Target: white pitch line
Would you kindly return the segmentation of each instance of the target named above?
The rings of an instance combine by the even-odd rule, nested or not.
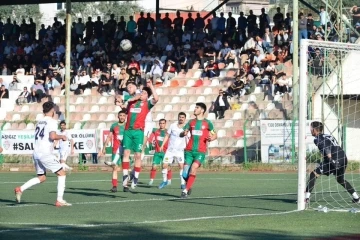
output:
[[[74,205],[86,205],[93,204],[118,203],[139,202],[161,201],[172,201],[176,200],[183,201],[188,201],[186,200],[182,200],[179,198],[152,198],[148,199],[129,199],[125,200],[107,201],[85,202],[81,202],[71,203]],[[206,199],[230,198],[235,198],[252,197],[273,196],[281,196],[292,195],[296,195],[296,193],[280,193],[278,194],[271,194],[249,195],[243,195],[221,196],[217,196],[199,197],[195,197],[189,198],[189,200]],[[0,208],[20,208],[24,207],[45,206],[50,206],[47,204],[43,204],[39,203],[41,204],[24,204],[22,205],[20,204],[8,206],[0,206]]]
[[[200,181],[207,180],[205,181],[212,180],[231,180],[250,181],[297,181],[297,179],[250,179],[232,178],[201,178],[199,179]],[[66,183],[81,183],[100,182],[110,182],[110,180],[72,180],[74,181],[69,180],[71,181],[66,181]],[[23,182],[0,182],[0,185],[9,184],[22,184],[26,181],[21,181]],[[47,181],[41,184],[50,183],[57,183],[57,181]],[[177,180],[181,178],[179,178],[172,178]]]
[[[223,216],[208,216],[188,218],[176,219],[159,220],[155,220],[135,222],[125,222],[102,224],[67,224],[55,226],[47,227],[26,228],[14,229],[10,229],[0,230],[0,233],[10,232],[27,231],[35,231],[50,230],[70,228],[86,228],[103,227],[107,226],[128,225],[153,224],[160,223],[176,222],[195,221],[202,220],[219,219],[234,218],[249,217],[258,216],[281,215],[288,214],[300,211],[298,210],[292,210],[290,211],[270,213],[248,214],[227,215]],[[0,222],[0,224],[13,225],[43,225],[45,226],[50,224],[34,223],[18,223],[4,222]]]

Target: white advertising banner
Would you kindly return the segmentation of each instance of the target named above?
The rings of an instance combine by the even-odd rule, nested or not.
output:
[[[33,154],[34,145],[34,130],[27,130],[17,131],[7,130],[1,132],[1,141],[3,149],[3,154]],[[87,129],[85,130],[67,130],[69,131],[74,142],[74,149],[75,153],[97,153],[96,142],[97,138],[96,134],[96,130],[92,129]]]
[[[298,121],[294,122],[290,120],[260,120],[261,130],[261,158],[263,163],[274,163],[291,162],[292,158],[292,141],[294,138],[295,148],[295,152],[298,152]],[[314,143],[314,139],[311,134],[310,130],[310,126],[311,120],[308,120],[306,126],[306,139],[307,151],[311,151],[316,148]],[[294,123],[294,126],[291,125]]]

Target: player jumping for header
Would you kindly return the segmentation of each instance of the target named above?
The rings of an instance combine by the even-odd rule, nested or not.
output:
[[[169,185],[169,181],[168,174],[171,170],[169,165],[176,161],[179,165],[180,173],[181,189],[185,189],[185,181],[183,177],[184,159],[184,150],[190,133],[183,138],[178,135],[183,132],[183,128],[185,124],[186,115],[183,111],[178,114],[178,121],[171,124],[168,130],[160,150],[161,152],[165,152],[163,163],[163,168],[162,172],[163,178],[163,182],[159,185],[159,189],[161,189],[168,185]],[[167,150],[163,148],[168,142],[168,146]]]
[[[124,133],[123,142],[124,153],[122,165],[123,171],[123,187],[125,192],[129,191],[128,184],[129,166],[130,154],[132,150],[134,153],[134,158],[135,162],[134,167],[134,178],[132,182],[131,187],[133,189],[136,187],[141,169],[141,153],[143,149],[143,144],[145,123],[145,119],[147,115],[151,109],[158,101],[158,96],[156,93],[155,89],[150,80],[147,80],[147,86],[149,87],[144,87],[140,95],[136,95],[128,100],[128,104],[127,108],[128,112],[126,124]],[[150,100],[147,99],[153,94],[153,98]]]
[[[195,107],[194,114],[196,118],[189,121],[183,128],[184,132],[180,133],[180,137],[185,137],[188,133],[192,134],[186,147],[184,154],[185,158],[185,162],[183,174],[183,177],[186,181],[186,186],[181,195],[181,198],[187,198],[191,193],[191,188],[195,181],[197,169],[204,163],[205,159],[205,154],[207,150],[207,143],[218,138],[212,123],[207,119],[203,117],[205,113],[207,108],[205,104],[201,102],[197,102]]]
[[[53,153],[54,149],[54,141],[59,140],[68,141],[65,135],[56,135],[58,124],[57,126],[57,121],[53,119],[55,113],[54,108],[54,102],[45,102],[43,105],[43,112],[45,116],[39,121],[37,122],[35,130],[35,141],[34,146],[33,159],[37,175],[37,177],[31,179],[21,186],[15,188],[16,201],[20,203],[22,194],[25,190],[37,184],[44,182],[46,179],[46,169],[50,170],[58,176],[57,195],[57,200],[55,206],[59,207],[64,206],[71,206],[71,204],[67,203],[63,198],[65,187],[66,174],[61,164]]]
[[[305,201],[309,204],[310,195],[315,185],[316,178],[322,175],[330,176],[330,174],[334,174],[338,183],[346,189],[350,195],[352,195],[354,204],[359,202],[359,196],[349,182],[344,179],[344,175],[346,170],[348,161],[345,153],[339,145],[334,137],[330,135],[323,133],[323,124],[317,121],[313,121],[310,126],[311,130],[311,134],[315,137],[314,142],[323,156],[325,160],[312,172],[311,172],[309,181],[306,190],[305,197]]]
[[[106,161],[105,164],[113,168],[112,177],[112,189],[110,189],[110,192],[117,192],[118,180],[118,173],[119,167],[117,167],[121,164],[123,156],[123,150],[122,143],[125,125],[126,116],[126,112],[123,110],[118,113],[118,122],[113,123],[110,128],[110,132],[105,141],[102,150],[99,154],[99,156],[102,156],[106,154],[106,147],[110,142],[112,139],[112,161]]]

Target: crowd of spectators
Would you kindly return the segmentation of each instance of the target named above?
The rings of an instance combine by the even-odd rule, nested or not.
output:
[[[282,95],[291,91],[291,75],[286,75],[284,63],[292,59],[292,22],[290,13],[284,15],[279,7],[272,19],[262,8],[261,15],[256,16],[251,9],[246,17],[242,11],[239,18],[235,19],[230,11],[224,18],[224,12],[205,20],[197,12],[195,19],[190,12],[185,20],[178,11],[175,18],[171,20],[168,13],[158,16],[158,19],[153,19],[150,14],[141,13],[136,22],[131,15],[128,20],[121,16],[117,22],[113,13],[107,22],[103,23],[100,16],[94,22],[90,16],[85,24],[81,18],[72,24],[71,37],[71,82],[70,89],[76,94],[83,94],[87,89],[96,88],[99,93],[106,96],[125,93],[128,82],[135,82],[140,89],[147,79],[152,79],[155,84],[165,83],[180,74],[185,74],[196,65],[202,71],[201,79],[207,78],[211,80],[219,75],[222,68],[236,69],[236,73],[228,88],[222,90],[220,96],[237,97],[251,93],[258,84],[264,87],[268,95]],[[20,25],[10,19],[4,23],[0,21],[0,75],[15,75],[12,83],[7,86],[2,86],[0,91],[2,99],[8,95],[7,89],[16,89],[22,75],[34,75],[35,80],[31,89],[24,88],[17,101],[18,104],[37,102],[55,89],[64,89],[65,85],[65,25],[55,17],[52,26],[41,25],[37,33],[34,21],[30,18],[28,22],[24,19]],[[320,26],[315,26],[311,13],[306,18],[302,12],[299,16],[299,37],[312,39],[338,41],[335,29],[339,27],[325,11],[324,7],[320,7]],[[219,119],[224,116],[223,111],[231,107],[219,96],[214,104],[220,109]],[[125,52],[118,46],[122,39],[132,40],[132,51]],[[359,29],[360,9],[355,6],[351,10],[354,16],[354,26]],[[327,39],[323,39],[325,27],[331,32]]]

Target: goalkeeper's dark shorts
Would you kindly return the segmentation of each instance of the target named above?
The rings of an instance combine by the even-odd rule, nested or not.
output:
[[[331,174],[335,175],[336,176],[340,176],[344,175],[346,170],[348,161],[346,157],[344,158],[339,159],[340,167],[341,168],[336,169],[334,165],[335,164],[329,163],[331,162],[325,161],[321,162],[319,166],[315,169],[315,172],[320,175],[324,175],[328,176]]]

